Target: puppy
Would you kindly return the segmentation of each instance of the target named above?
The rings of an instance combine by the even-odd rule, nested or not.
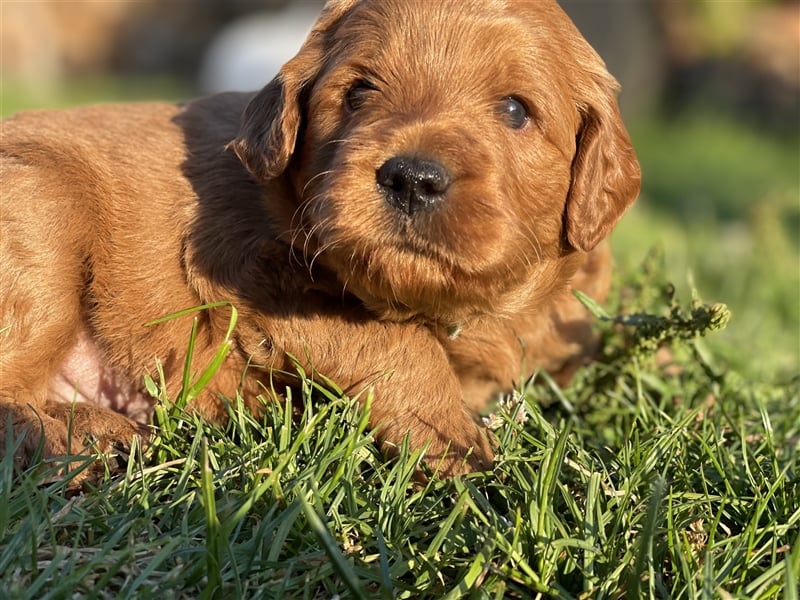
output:
[[[322,373],[362,400],[373,389],[371,422],[382,445],[389,450],[409,435],[412,448],[428,447],[427,460],[444,475],[490,467],[494,452],[476,416],[489,397],[543,367],[564,381],[594,348],[588,316],[570,293],[574,286],[601,300],[608,289],[609,257],[603,240],[639,192],[640,170],[617,108],[615,81],[557,4],[548,0],[330,0],[298,54],[257,95],[223,94],[178,105],[120,105],[21,114],[2,123],[2,198],[0,260],[0,454],[11,431],[23,461],[40,442],[46,457],[84,450],[90,441],[104,452],[140,433],[150,407],[141,384],[161,361],[169,394],[178,393],[191,324],[190,316],[146,327],[151,320],[191,307],[223,303],[199,313],[193,370],[206,366],[224,342],[233,305],[239,316],[228,357],[210,384],[192,400],[191,408],[212,421],[226,418],[224,399],[241,394],[249,408],[258,411],[260,397],[296,384],[296,360],[307,373]]]

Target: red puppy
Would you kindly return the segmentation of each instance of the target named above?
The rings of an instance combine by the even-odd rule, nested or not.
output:
[[[639,192],[639,166],[616,107],[616,82],[555,2],[547,0],[331,0],[296,57],[257,95],[223,94],[179,105],[120,105],[23,114],[2,123],[2,212],[0,216],[0,420],[27,434],[20,455],[26,455],[43,436],[46,456],[80,450],[87,434],[105,450],[137,433],[139,426],[119,413],[145,419],[149,406],[141,390],[142,376],[162,360],[170,392],[178,391],[190,324],[183,318],[146,328],[147,321],[193,306],[226,301],[240,311],[234,346],[220,372],[192,406],[210,420],[226,416],[220,398],[241,394],[252,409],[265,388],[294,384],[292,356],[356,394],[372,385],[375,396],[371,417],[381,441],[390,447],[409,433],[413,448],[429,444],[429,461],[443,461],[444,474],[490,466],[493,452],[475,414],[491,395],[541,366],[565,379],[593,348],[588,316],[570,293],[574,286],[602,300],[608,285],[609,259],[602,241]],[[194,364],[207,365],[224,338],[231,311],[219,308],[201,313]],[[73,447],[66,447],[71,418]]]

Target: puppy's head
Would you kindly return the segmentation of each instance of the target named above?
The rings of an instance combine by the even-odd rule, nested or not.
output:
[[[330,0],[299,54],[249,103],[234,149],[252,174],[263,181],[286,175],[296,190],[300,246],[335,271],[345,287],[382,314],[399,318],[419,315],[452,325],[482,312],[512,310],[516,304],[549,293],[573,253],[590,251],[606,236],[639,191],[639,166],[618,112],[615,81],[555,2],[540,0]]]

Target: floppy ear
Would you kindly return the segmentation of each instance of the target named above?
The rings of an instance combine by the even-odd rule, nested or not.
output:
[[[577,150],[572,165],[572,180],[566,206],[565,221],[566,240],[573,248],[587,252],[591,250],[609,234],[624,212],[639,194],[641,177],[639,163],[621,118],[615,98],[609,91],[609,98],[604,102],[588,106],[583,109],[583,123],[577,139]]]
[[[314,79],[321,69],[325,52],[326,33],[360,0],[329,0],[298,53],[282,67],[277,76],[252,98],[244,112],[239,133],[231,145],[236,154],[253,176],[260,180],[273,179],[284,172],[294,151],[301,124],[302,113],[301,98],[304,88]]]

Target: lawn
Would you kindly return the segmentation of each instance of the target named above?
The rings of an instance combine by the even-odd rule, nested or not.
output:
[[[145,453],[133,452],[126,473],[77,494],[68,488],[69,479],[51,477],[56,464],[16,474],[9,459],[0,462],[0,598],[651,598],[797,598],[800,558],[800,221],[797,139],[773,139],[730,121],[695,115],[631,125],[644,170],[643,196],[614,235],[617,272],[614,292],[606,307],[596,307],[597,325],[606,342],[601,360],[580,372],[569,387],[560,390],[544,373],[495,408],[493,422],[499,446],[494,472],[420,484],[411,480],[422,456],[411,451],[386,464],[373,447],[364,414],[330,382],[310,379],[291,407],[268,406],[266,418],[256,420],[231,405],[232,422],[222,431],[182,413],[182,397],[166,397],[157,380],[147,386],[160,401],[158,438]],[[36,102],[4,91],[2,113]],[[101,98],[129,94],[104,88]],[[199,378],[204,365],[193,365],[192,380]]]

